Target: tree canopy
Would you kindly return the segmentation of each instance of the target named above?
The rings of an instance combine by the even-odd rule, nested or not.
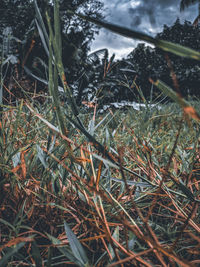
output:
[[[24,74],[23,67],[26,66],[43,79],[47,79],[46,75],[45,64],[48,64],[48,59],[39,35],[35,20],[34,0],[1,0],[0,13],[0,38],[3,39],[7,38],[5,35],[5,29],[7,29],[13,42],[9,49],[4,50],[16,57],[18,61],[17,72],[22,79]],[[63,62],[69,83],[78,78],[82,69],[89,50],[91,41],[94,39],[94,35],[98,32],[98,27],[87,21],[82,20],[76,16],[68,12],[68,10],[72,10],[76,12],[80,11],[87,15],[97,18],[102,18],[102,14],[103,4],[97,0],[75,0],[67,1],[59,0],[60,8],[60,16],[62,33],[62,48]],[[45,12],[47,9],[53,21],[53,0],[45,0],[43,1],[37,1],[37,2],[48,32],[48,28],[46,20]],[[10,81],[13,71],[10,67],[10,72],[7,72]],[[2,44],[6,44],[5,43],[2,39]]]
[[[137,82],[147,97],[149,96],[151,84],[148,82],[149,78],[158,78],[165,82],[172,87],[174,86],[170,72],[171,71],[168,65],[166,58],[166,53],[157,48],[150,47],[143,44],[140,44],[129,54],[128,59],[133,63],[134,67],[138,74]],[[173,55],[169,53],[169,59],[174,72],[176,75],[182,95],[187,96],[188,94],[195,95],[199,95],[200,72],[199,71],[200,65],[198,61],[192,60],[187,59]],[[164,25],[162,33],[157,34],[157,38],[169,41],[183,45],[192,48],[196,50],[200,50],[200,30],[199,26],[193,26],[190,22],[186,21],[182,25],[178,18],[171,27]]]
[[[98,32],[98,27],[71,14],[66,12],[68,9],[76,11],[81,11],[86,14],[98,18],[102,18],[101,11],[102,13],[103,4],[97,0],[80,0],[64,1],[60,0],[60,14],[62,30],[64,65],[71,66],[71,61],[69,65],[70,56],[74,54],[74,50],[78,50],[81,58],[85,57],[89,49],[90,43],[94,38],[94,34]],[[13,36],[17,38],[21,41],[21,45],[23,52],[23,56],[25,57],[31,45],[31,43],[34,39],[34,46],[32,50],[29,54],[30,63],[32,63],[33,58],[38,57],[42,57],[43,49],[40,44],[40,40],[35,23],[35,12],[33,2],[32,0],[2,0],[0,10],[0,33],[2,36],[3,30],[7,27],[11,27]],[[37,2],[44,20],[46,22],[45,11],[47,8],[51,14],[52,12],[52,0],[38,1]]]

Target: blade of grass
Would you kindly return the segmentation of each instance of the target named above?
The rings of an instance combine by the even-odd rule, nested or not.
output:
[[[35,241],[32,243],[31,250],[32,248],[32,256],[34,260],[37,267],[41,267],[43,266],[42,261],[42,259],[38,246]]]
[[[50,95],[52,96],[53,100],[54,107],[56,114],[59,126],[62,134],[65,134],[66,131],[64,123],[64,119],[61,112],[59,100],[58,93],[58,75],[56,67],[54,67],[54,74],[53,71],[53,57],[52,44],[53,40],[52,31],[50,31],[49,42],[49,87]]]
[[[180,56],[197,60],[200,60],[200,53],[192,49],[173,43],[163,40],[159,40],[150,36],[146,34],[129,29],[125,27],[120,26],[95,18],[78,13],[74,13],[73,11],[68,10],[69,13],[71,13],[75,14],[83,19],[91,22],[97,25],[116,33],[129,38],[137,39],[142,40],[149,43],[154,45],[159,48],[160,48],[165,51],[170,52],[179,56]]]
[[[72,252],[77,259],[77,260],[81,262],[83,266],[85,266],[87,265],[89,261],[83,248],[81,244],[66,222],[64,222],[64,226],[67,237],[69,241],[69,242]]]
[[[174,91],[168,86],[163,82],[160,80],[154,81],[150,79],[150,81],[162,91],[169,97],[177,103],[182,107],[184,112],[189,116],[198,121],[200,121],[200,116],[196,110],[190,105],[190,103],[181,97]]]
[[[49,54],[49,50],[48,48],[49,40],[45,25],[41,14],[37,4],[37,2],[38,1],[34,0],[34,4],[36,15],[36,25],[38,29],[40,36],[41,39],[45,50],[47,54],[48,57]]]
[[[70,88],[68,85],[65,74],[64,67],[62,61],[61,55],[59,50],[58,45],[54,37],[52,41],[53,45],[53,49],[55,54],[56,60],[55,64],[58,70],[58,73],[62,82],[64,90],[69,100],[71,108],[72,111],[79,124],[83,127],[83,125],[78,116],[79,112]],[[50,21],[50,18],[47,12],[46,14],[47,20],[49,28],[50,33],[53,37],[53,32]]]
[[[78,264],[79,266],[80,264],[80,262],[76,260],[78,259],[75,257],[74,256],[70,250],[63,246],[61,246],[62,244],[62,242],[58,239],[54,237],[47,233],[46,234],[50,240],[54,245],[57,245],[58,250],[68,259],[73,262]]]
[[[22,242],[18,244],[15,247],[11,248],[9,252],[8,252],[2,257],[0,261],[0,265],[1,267],[5,267],[8,266],[9,260],[12,256],[18,252],[26,243],[27,242]]]

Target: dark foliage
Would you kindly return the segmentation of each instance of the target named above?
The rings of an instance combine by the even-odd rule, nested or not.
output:
[[[186,96],[189,94],[199,96],[200,94],[199,90],[200,76],[200,64],[198,61],[186,59],[179,57],[170,54],[169,57],[174,71],[178,80],[180,90],[183,95]],[[200,50],[200,26],[194,26],[186,20],[184,24],[180,24],[179,18],[177,19],[174,25],[171,27],[164,26],[163,32],[157,35],[158,38],[171,41],[189,47],[198,51]],[[155,50],[160,54],[162,54],[160,50]]]
[[[183,96],[187,96],[188,94],[198,96],[200,95],[199,91],[200,75],[199,69],[200,65],[198,61],[186,59],[164,52],[157,48],[152,48],[143,44],[139,44],[133,52],[129,54],[128,58],[133,64],[136,71],[138,75],[137,82],[141,88],[145,96],[148,97],[150,91],[151,85],[148,78],[156,79],[160,79],[169,85],[173,88],[177,90],[177,88],[174,88],[174,82],[172,78],[172,70],[175,74],[178,82],[180,92]],[[157,35],[157,38],[169,41],[183,45],[194,49],[198,51],[200,50],[200,30],[199,26],[194,26],[189,22],[187,21],[183,24],[180,23],[179,19],[177,19],[173,26],[169,27],[166,25],[164,25],[163,31]],[[159,92],[154,91],[157,95]]]
[[[189,95],[198,96],[200,95],[199,91],[200,73],[199,71],[200,65],[198,61],[182,58],[169,53],[168,54],[157,48],[150,47],[140,43],[125,59],[116,61],[113,56],[110,60],[107,53],[100,59],[98,56],[98,50],[96,55],[98,60],[92,62],[88,62],[88,66],[85,70],[85,74],[81,80],[82,89],[78,92],[83,92],[83,99],[84,97],[84,92],[88,93],[92,87],[93,89],[91,93],[97,96],[99,104],[103,104],[117,101],[119,102],[123,100],[134,101],[132,100],[140,101],[144,96],[146,99],[150,99],[153,93],[153,98],[158,100],[162,98],[160,90],[150,84],[149,78],[154,80],[159,79],[163,81],[175,90],[178,90],[185,98]],[[169,27],[165,24],[162,32],[157,35],[157,38],[173,42],[189,47],[198,51],[200,48],[200,29],[198,25],[195,26],[187,21],[183,24],[181,24],[178,18],[173,26]],[[175,80],[172,79],[172,73],[174,73],[177,81],[178,81],[178,89],[175,85]],[[79,104],[81,103],[79,93]]]
[[[18,61],[15,67],[11,64],[10,70],[6,73],[10,80],[11,76],[14,75],[14,69],[17,70],[18,76],[19,76],[17,80],[22,79],[27,79],[26,73],[24,72],[23,67],[25,66],[32,70],[37,75],[44,79],[47,79],[46,75],[45,64],[48,64],[48,60],[39,35],[35,21],[35,13],[33,1],[29,0],[22,1],[2,0],[0,10],[0,20],[1,24],[0,29],[0,34],[3,41],[3,32],[6,27],[12,30],[12,37],[15,37],[14,43],[15,41],[14,49],[9,50],[9,55],[12,54],[16,56]],[[79,77],[80,72],[83,67],[90,44],[94,37],[94,34],[98,32],[98,28],[90,23],[82,20],[68,13],[67,10],[81,11],[87,15],[91,15],[97,18],[102,18],[101,12],[103,5],[97,0],[75,0],[71,1],[60,1],[60,14],[62,31],[63,51],[62,50],[63,58],[63,62],[69,83],[73,81]],[[52,1],[47,0],[45,1],[37,1],[42,15],[46,24],[45,13],[47,9],[50,13],[50,17],[53,17],[53,10]],[[38,88],[44,90],[45,86],[41,84]],[[8,57],[8,53],[3,55]],[[18,77],[14,77],[15,80]]]

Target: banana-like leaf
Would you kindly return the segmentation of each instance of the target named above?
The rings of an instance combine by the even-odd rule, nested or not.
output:
[[[88,61],[91,63],[96,60],[100,58],[105,57],[105,53],[108,51],[105,47],[104,49],[101,49],[93,52],[88,55],[87,60]]]

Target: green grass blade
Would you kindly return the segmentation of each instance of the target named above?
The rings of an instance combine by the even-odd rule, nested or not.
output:
[[[75,14],[77,15],[83,19],[84,19],[93,23],[104,28],[109,30],[113,32],[121,35],[125,37],[137,39],[145,41],[153,44],[155,41],[156,40],[152,37],[147,35],[140,32],[135,31],[125,27],[114,24],[101,20],[87,16],[86,16],[82,14]]]
[[[83,248],[81,244],[66,222],[64,222],[65,231],[70,244],[71,249],[74,255],[77,259],[78,260],[82,263],[82,266],[85,266],[89,261]]]
[[[46,85],[50,84],[49,83],[48,81],[44,79],[39,77],[31,72],[30,69],[25,66],[24,65],[24,69],[28,75],[32,76],[33,78],[45,84]],[[64,92],[64,91],[63,87],[59,86],[58,85],[58,89],[60,92]]]
[[[52,41],[53,47],[53,49],[55,54],[56,60],[55,64],[57,68],[58,72],[59,75],[63,85],[64,91],[66,94],[69,100],[71,107],[73,113],[77,119],[80,125],[82,125],[82,124],[79,118],[77,117],[79,113],[77,106],[75,103],[75,101],[71,90],[67,83],[65,75],[64,67],[62,61],[61,56],[58,45],[54,37]],[[53,32],[50,21],[50,18],[47,12],[46,14],[47,20],[49,28],[50,33],[53,37]]]
[[[8,227],[10,227],[10,230],[11,228],[14,233],[15,231],[15,227],[7,221],[5,221],[5,220],[0,218],[0,222],[4,224]]]
[[[48,48],[49,40],[45,25],[41,14],[37,4],[37,2],[38,1],[34,0],[34,4],[36,15],[36,23],[40,36],[41,39],[44,46],[45,50],[48,56]]]
[[[35,241],[32,243],[31,249],[32,247],[32,256],[34,260],[37,267],[42,267],[42,257],[41,257],[39,249]]]
[[[49,53],[48,46],[45,39],[42,29],[39,24],[37,20],[36,19],[36,24],[40,37],[46,53],[47,55],[48,57],[49,55]]]
[[[58,48],[59,54],[62,60],[62,48],[61,31],[60,25],[59,10],[59,2],[60,1],[56,0],[54,6],[54,24],[55,38],[57,42],[57,46]]]
[[[159,88],[162,92],[176,102],[183,107],[191,105],[186,101],[186,100],[182,98],[171,88],[163,82],[160,80],[158,80],[155,82],[152,83]]]
[[[68,116],[66,114],[66,118],[80,130],[81,130],[84,135],[89,139],[89,141],[93,143],[97,150],[107,157],[111,162],[115,164],[115,162],[110,156],[108,152],[103,145],[96,140],[89,132],[84,129],[86,128],[83,128],[77,123]]]
[[[58,249],[66,258],[73,262],[78,264],[79,266],[80,264],[80,262],[77,262],[77,258],[75,257],[74,256],[70,250],[65,247],[63,247],[59,246]],[[54,245],[60,245],[63,243],[60,240],[54,237],[47,233],[46,234],[51,241]]]
[[[52,96],[56,114],[59,126],[62,133],[63,134],[65,134],[64,118],[63,118],[60,107],[60,103],[58,93],[58,75],[56,67],[54,67],[54,72],[53,69],[53,53],[52,48],[54,36],[53,35],[52,30],[50,30],[49,45],[49,87],[50,95]],[[50,24],[48,24],[49,26],[50,28]]]
[[[10,251],[3,256],[0,261],[0,265],[1,267],[5,267],[9,265],[6,265],[9,263],[9,259],[15,254],[24,246],[26,242],[22,242],[16,245],[16,246],[11,248]]]
[[[112,236],[115,240],[119,242],[119,226],[117,226],[114,231],[113,235]],[[108,247],[108,248],[110,252],[113,259],[115,258],[115,253],[110,243]]]
[[[200,60],[200,53],[190,48],[177,44],[168,41],[162,40],[157,40],[155,43],[156,46],[164,50],[165,51],[170,52],[174,54],[179,56],[193,59],[198,60]]]
[[[128,28],[120,26],[94,18],[80,14],[75,14],[78,16],[97,25],[109,30],[113,32],[129,38],[142,40],[143,41],[147,42],[156,46],[164,50],[165,51],[170,52],[179,56],[180,56],[197,60],[200,60],[200,53],[194,50],[177,44],[162,40],[158,40],[146,34],[132,30]]]
[[[46,161],[46,156],[44,152],[38,144],[36,144],[37,154],[38,157],[45,169],[49,168],[48,167],[48,165]]]
[[[190,103],[183,98],[179,96],[176,92],[163,82],[159,80],[158,80],[155,82],[154,82],[151,80],[155,86],[157,86],[162,92],[173,100],[180,105],[183,109],[185,113],[186,114],[194,119],[198,121],[200,121],[200,115],[190,104]]]

